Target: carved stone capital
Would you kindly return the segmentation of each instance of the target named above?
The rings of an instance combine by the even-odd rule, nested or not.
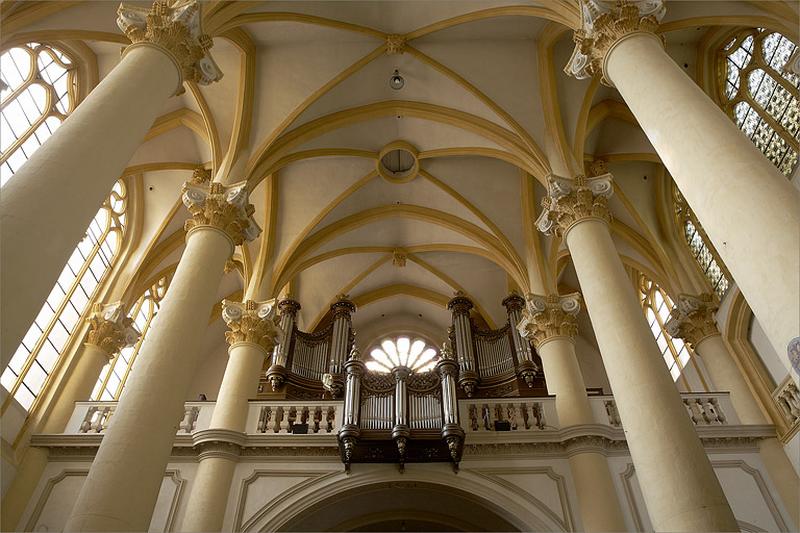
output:
[[[90,327],[87,337],[86,343],[99,347],[111,358],[123,348],[134,345],[138,341],[140,334],[133,325],[133,320],[127,317],[124,306],[120,302],[109,304],[94,304],[92,313],[88,319]]]
[[[715,318],[715,314],[718,308],[714,298],[711,294],[705,293],[698,296],[683,294],[679,296],[667,322],[665,328],[670,336],[680,338],[694,347],[708,337],[720,334]]]
[[[611,174],[607,173],[602,175],[589,178],[579,175],[572,180],[551,174],[548,178],[548,195],[542,199],[542,211],[536,222],[537,229],[548,235],[554,234],[559,237],[565,236],[569,229],[582,220],[591,219],[598,219],[610,223],[611,215],[607,203],[609,197],[613,194],[612,179]]]
[[[226,300],[223,300],[222,316],[230,330],[225,334],[227,342],[232,346],[241,342],[247,342],[261,345],[269,354],[275,346],[283,340],[283,332],[280,328],[276,310],[275,299],[262,302],[257,302],[250,300],[243,303]]]
[[[197,227],[210,226],[220,230],[227,234],[235,245],[240,245],[244,242],[254,240],[260,234],[261,230],[253,218],[254,208],[248,201],[248,191],[244,183],[226,187],[217,182],[205,183],[189,180],[182,186],[182,200],[192,216],[184,225],[187,232]]]
[[[448,302],[447,307],[454,315],[469,314],[469,312],[474,306],[472,302],[463,291],[457,291],[452,299]]]
[[[150,8],[121,4],[118,9],[117,24],[135,46],[144,43],[158,47],[173,59],[181,74],[182,81],[189,81],[207,85],[222,78],[223,74],[211,56],[209,51],[213,45],[213,39],[202,32],[201,23],[200,6],[198,0],[156,0]],[[180,85],[177,92],[183,92]]]
[[[522,318],[516,327],[522,336],[534,343],[537,348],[550,339],[558,337],[574,338],[577,334],[577,315],[580,310],[581,298],[579,292],[564,296],[552,295],[544,296],[529,294],[526,307],[522,313]]]
[[[564,70],[569,75],[582,79],[601,75],[603,84],[614,86],[605,74],[605,63],[608,53],[616,43],[626,36],[635,33],[646,32],[654,34],[666,11],[664,0],[583,0],[581,4],[582,12],[582,28],[574,33],[575,48]]]

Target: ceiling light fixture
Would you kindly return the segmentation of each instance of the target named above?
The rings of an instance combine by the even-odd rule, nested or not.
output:
[[[398,69],[395,69],[393,74],[390,78],[389,83],[390,87],[395,90],[399,90],[403,88],[405,83],[404,78],[400,74]]]

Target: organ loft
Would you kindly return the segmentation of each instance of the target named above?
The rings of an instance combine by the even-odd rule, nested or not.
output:
[[[298,532],[309,531],[700,531],[790,532],[800,528],[800,48],[800,4],[795,0],[434,0],[292,1],[151,0],[115,2],[5,0],[0,7],[0,372],[2,531]]]

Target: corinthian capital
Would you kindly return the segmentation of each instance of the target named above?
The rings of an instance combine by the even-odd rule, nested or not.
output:
[[[208,52],[214,43],[210,37],[202,33],[199,3],[195,0],[156,0],[150,8],[121,4],[118,9],[117,25],[134,44],[147,43],[158,47],[171,56],[181,71],[182,81],[193,81],[203,85],[207,85],[222,78],[222,73]]]
[[[257,302],[250,300],[242,303],[228,300],[223,300],[222,316],[230,330],[225,334],[227,342],[231,345],[241,342],[247,342],[257,344],[264,348],[269,354],[277,343],[283,342],[283,332],[279,326],[279,319],[276,312],[277,307],[275,298],[264,302]]]
[[[720,334],[715,321],[715,316],[718,306],[711,294],[706,293],[696,296],[683,294],[679,296],[667,322],[665,328],[670,336],[680,338],[695,347],[706,338]]]
[[[217,182],[207,183],[201,183],[191,180],[184,183],[182,190],[182,201],[193,217],[185,222],[185,228],[187,232],[196,227],[209,226],[216,228],[226,233],[231,239],[235,245],[240,245],[244,242],[256,239],[261,230],[253,218],[254,208],[248,201],[248,191],[244,183],[226,187]]]
[[[548,194],[542,201],[543,210],[536,222],[537,229],[548,235],[554,234],[560,237],[565,235],[570,228],[579,221],[590,218],[600,219],[610,223],[611,215],[607,205],[607,199],[613,194],[612,179],[611,174],[607,173],[596,177],[586,178],[581,175],[577,176],[572,180],[551,174],[548,178]]]
[[[88,319],[90,330],[87,336],[86,343],[96,346],[103,350],[110,358],[124,348],[133,345],[138,341],[140,334],[133,325],[133,321],[126,314],[125,309],[121,302],[109,304],[94,304],[92,313]]]
[[[580,310],[581,298],[579,292],[564,296],[552,295],[544,296],[532,294],[528,295],[526,308],[522,312],[522,318],[517,326],[518,330],[523,337],[533,342],[536,347],[553,338],[560,337],[574,338],[577,334],[577,315]]]
[[[663,0],[582,0],[582,28],[574,33],[575,47],[573,53],[563,71],[579,79],[589,78],[599,74],[603,76],[602,83],[611,86],[611,82],[604,74],[604,64],[607,55],[612,46],[625,36],[637,32],[654,32],[666,11]]]

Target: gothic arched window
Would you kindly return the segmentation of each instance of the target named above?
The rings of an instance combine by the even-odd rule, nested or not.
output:
[[[671,337],[664,328],[675,305],[664,290],[644,274],[638,273],[638,285],[639,295],[646,318],[666,364],[674,381],[678,379],[691,358],[692,354],[689,349],[681,339]]]
[[[720,300],[724,297],[730,286],[730,278],[718,254],[710,243],[691,209],[675,186],[673,184],[673,200],[677,222],[689,249]]]
[[[36,399],[44,388],[48,377],[55,368],[68,341],[93,301],[96,290],[110,270],[120,248],[125,227],[127,196],[124,182],[119,180],[91,223],[84,237],[74,250],[42,308],[0,378],[0,383],[11,393],[2,408],[3,413],[8,408],[10,398],[15,398],[24,409],[30,410]]]
[[[1,100],[0,109],[0,184],[4,184],[53,133],[73,110],[76,104],[77,84],[77,68],[75,63],[66,53],[51,45],[33,42],[9,48],[0,55]]]
[[[800,77],[784,68],[797,47],[791,40],[779,33],[761,28],[751,28],[739,32],[729,39],[718,53],[718,70],[720,74],[720,98],[725,110],[740,128],[752,141],[776,166],[785,175],[790,177],[798,161],[800,130]]]
[[[166,292],[170,279],[169,275],[160,279],[151,287],[147,289],[137,301],[131,310],[129,315],[133,320],[135,327],[141,334],[139,339],[135,345],[123,348],[110,362],[103,367],[98,380],[91,395],[91,401],[113,401],[118,400],[137,357],[143,342],[158,312],[162,300]]]
[[[433,369],[436,363],[435,358],[437,354],[436,350],[427,346],[426,341],[419,339],[412,340],[404,335],[395,339],[389,338],[382,341],[379,347],[375,347],[370,350],[370,360],[366,362],[366,367],[373,372],[390,373],[395,367],[407,367],[413,371],[419,373],[427,372]]]

